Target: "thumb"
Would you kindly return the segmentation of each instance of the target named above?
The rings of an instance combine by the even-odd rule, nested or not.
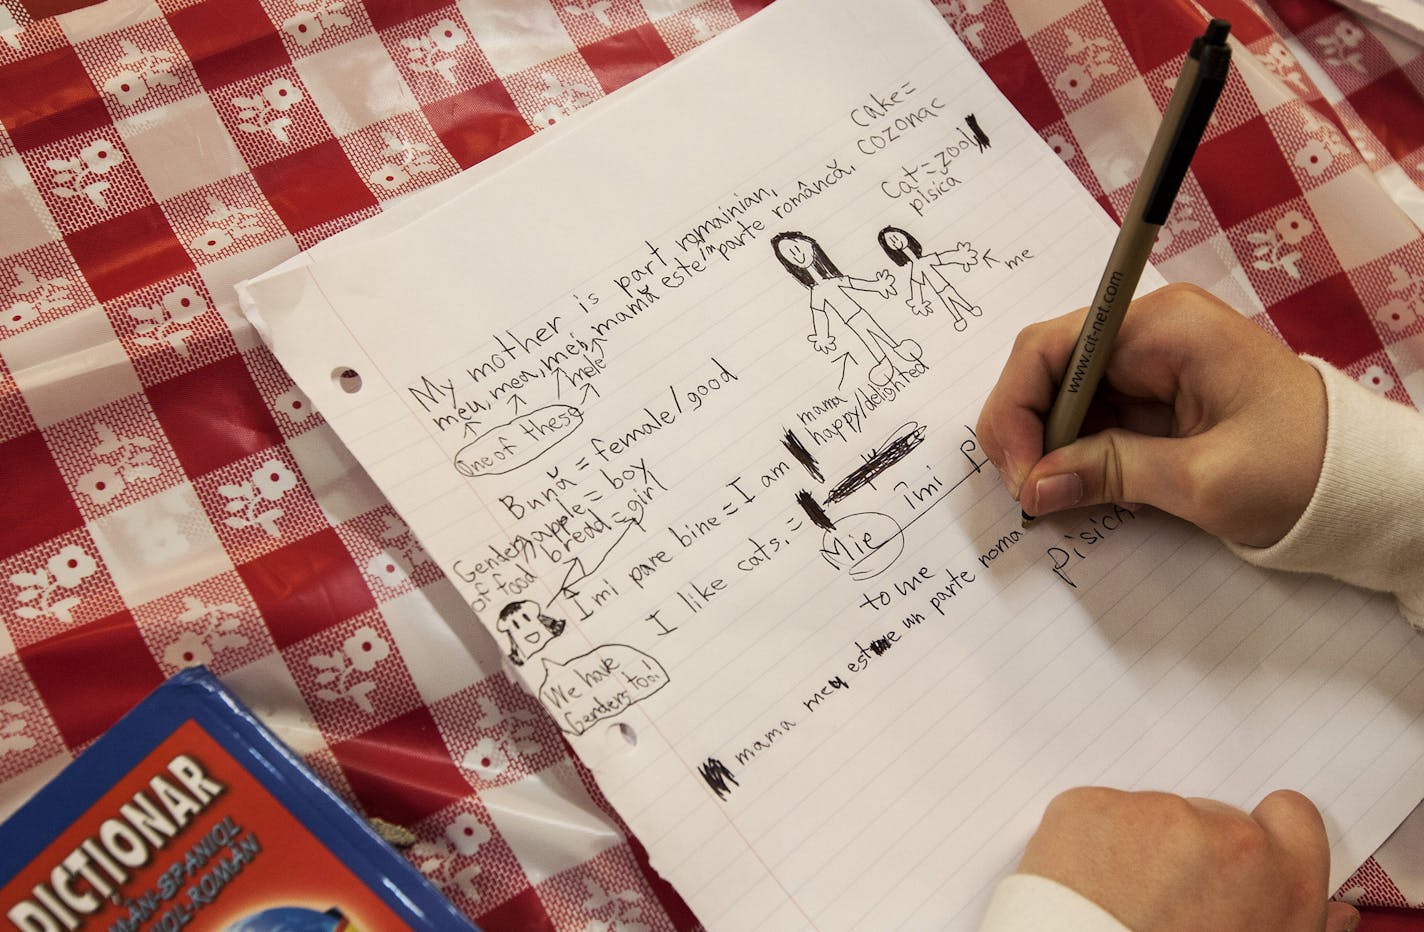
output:
[[[1074,507],[1116,502],[1148,504],[1178,516],[1191,507],[1187,492],[1192,439],[1157,437],[1115,428],[1086,436],[1045,455],[1033,466],[1020,489],[1020,504],[1027,514],[1036,517]]]
[[[1354,932],[1360,923],[1361,917],[1358,911],[1349,904],[1341,902],[1329,902],[1327,906],[1325,932]]]

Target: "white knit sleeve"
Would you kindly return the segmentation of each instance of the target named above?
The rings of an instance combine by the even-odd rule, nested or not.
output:
[[[1280,542],[1264,549],[1229,545],[1242,559],[1265,568],[1325,574],[1364,588],[1393,593],[1409,623],[1424,629],[1424,414],[1378,396],[1321,360],[1305,357],[1321,374],[1328,400],[1328,431],[1324,464],[1314,495],[1302,517]]]
[[[978,932],[1132,932],[1128,928],[1102,908],[1071,889],[1047,878],[1030,874],[1014,874],[999,881]]]

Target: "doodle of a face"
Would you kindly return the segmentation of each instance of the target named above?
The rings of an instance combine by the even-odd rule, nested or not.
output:
[[[495,628],[510,637],[511,655],[517,655],[522,658],[537,653],[551,636],[549,631],[541,620],[538,604],[526,600],[498,620]]]
[[[886,245],[892,249],[901,250],[905,249],[907,245],[907,241],[901,232],[893,230],[887,232],[885,236]]]
[[[788,262],[799,268],[808,268],[814,263],[814,251],[812,243],[808,239],[797,237],[788,237],[777,242],[777,248],[782,257]]]

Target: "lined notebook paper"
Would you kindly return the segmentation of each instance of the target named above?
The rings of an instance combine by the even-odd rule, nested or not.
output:
[[[1424,3],[1419,0],[1343,0],[1342,5],[1356,13],[1380,24],[1404,37],[1417,43],[1424,43]]]
[[[1021,326],[1087,301],[1111,244],[1113,225],[1004,99],[924,0],[782,0],[445,202],[245,286],[244,302],[278,357],[414,529],[580,754],[666,876],[711,929],[973,928],[995,879],[1010,870],[1048,798],[1085,782],[1211,796],[1249,806],[1274,787],[1300,788],[1325,809],[1338,884],[1417,803],[1424,780],[1424,649],[1387,600],[1324,580],[1257,572],[1191,527],[1149,511],[1105,506],[1023,528],[972,432],[980,406]]]

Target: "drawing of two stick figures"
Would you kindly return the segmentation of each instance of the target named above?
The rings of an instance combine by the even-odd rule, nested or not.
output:
[[[858,337],[874,361],[868,374],[872,385],[886,385],[894,375],[892,355],[907,363],[920,363],[922,348],[913,340],[895,340],[855,298],[853,291],[874,292],[885,298],[897,294],[894,278],[888,270],[880,270],[874,279],[855,278],[841,272],[814,239],[801,232],[790,231],[777,234],[771,241],[773,251],[787,272],[808,289],[813,329],[808,338],[817,351],[828,354],[835,352],[836,343],[830,327],[830,313],[833,309],[843,325]],[[956,331],[968,328],[964,315],[980,316],[981,308],[965,300],[944,274],[942,266],[956,265],[966,272],[978,262],[978,254],[969,243],[959,242],[953,250],[925,253],[917,240],[905,230],[886,226],[877,237],[887,256],[898,266],[908,266],[909,292],[906,303],[915,314],[932,314],[936,301],[952,314]]]

